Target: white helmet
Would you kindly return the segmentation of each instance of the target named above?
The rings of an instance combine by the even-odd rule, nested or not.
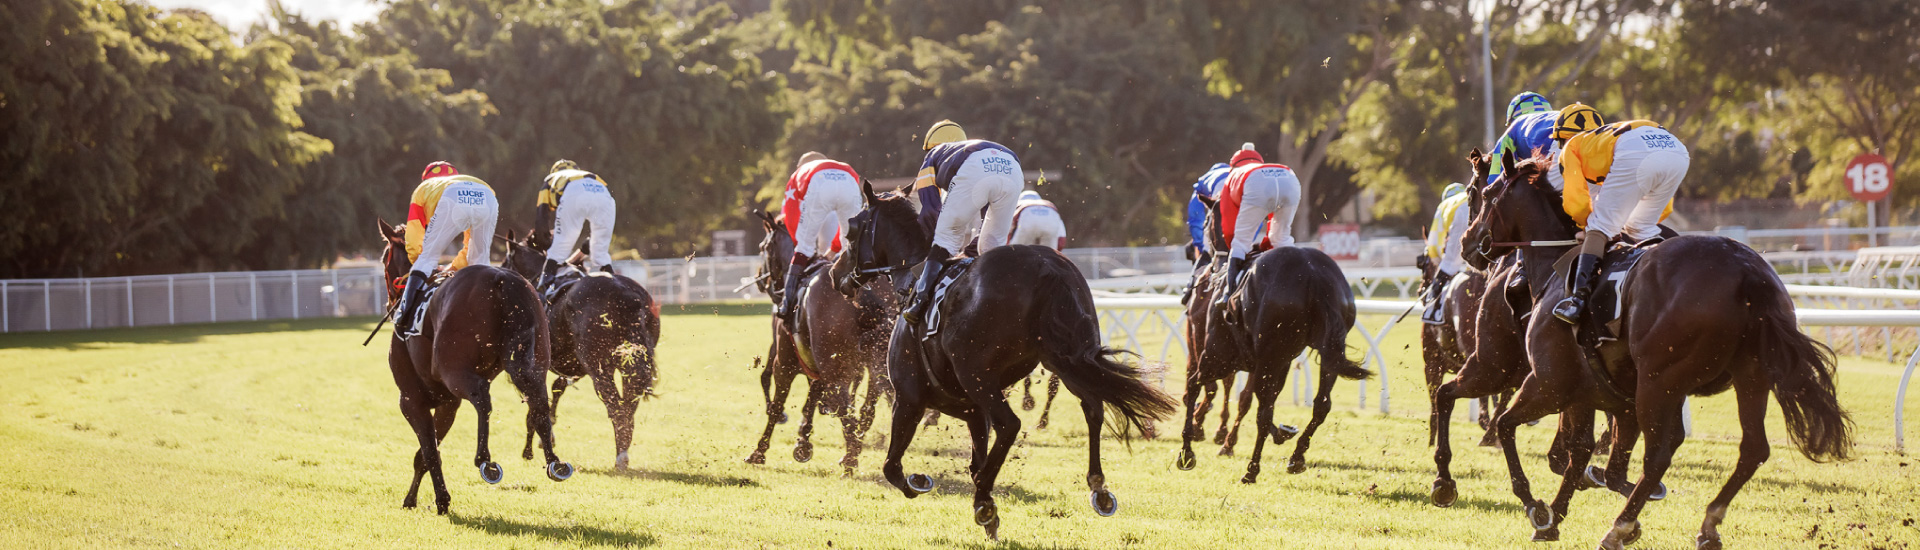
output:
[[[1043,200],[1037,191],[1031,190],[1026,190],[1021,193],[1018,200],[1021,201],[1038,201]]]

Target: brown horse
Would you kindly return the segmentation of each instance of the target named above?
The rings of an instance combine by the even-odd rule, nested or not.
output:
[[[465,267],[439,285],[425,306],[426,314],[416,326],[420,334],[404,339],[397,334],[390,340],[389,365],[400,393],[399,408],[418,438],[419,446],[414,458],[414,477],[402,507],[415,508],[422,476],[431,473],[438,514],[447,515],[451,499],[444,480],[438,444],[449,433],[462,400],[471,402],[479,418],[475,465],[486,482],[497,483],[505,476],[502,468],[491,460],[489,446],[490,384],[504,370],[528,403],[527,428],[540,436],[549,478],[562,482],[573,474],[573,467],[556,456],[552,449],[551,412],[543,386],[550,356],[545,312],[537,294],[525,278],[505,269],[482,265]],[[382,221],[378,224],[387,245],[382,259],[388,280],[405,280],[410,266],[404,254],[404,231]],[[389,304],[399,301],[400,286],[389,285]]]
[[[1009,245],[986,250],[946,289],[946,297],[934,309],[942,323],[937,334],[923,339],[924,327],[896,322],[889,347],[887,363],[896,394],[893,427],[883,475],[909,499],[933,490],[933,480],[924,474],[904,475],[901,462],[928,407],[966,421],[974,447],[969,469],[974,482],[974,520],[994,539],[1001,519],[992,493],[996,479],[1020,433],[1021,421],[1007,401],[1005,391],[1041,364],[1059,376],[1068,390],[1078,397],[1088,426],[1089,464],[1087,479],[1095,512],[1106,517],[1118,512],[1118,500],[1107,487],[1098,452],[1107,407],[1134,426],[1171,412],[1175,401],[1139,378],[1139,370],[1112,360],[1119,352],[1100,345],[1100,331],[1090,289],[1076,266],[1055,250],[1043,246]],[[896,193],[878,196],[865,184],[866,207],[850,224],[852,247],[832,266],[837,286],[848,295],[883,274],[900,279],[929,253],[930,240],[907,199]],[[1122,423],[1121,438],[1129,436]]]
[[[651,395],[657,375],[655,352],[661,327],[656,305],[642,284],[622,275],[587,275],[552,296],[548,319],[552,348],[559,351],[552,356],[551,370],[557,375],[551,388],[551,406],[555,413],[564,391],[582,377],[588,377],[606,409],[614,430],[615,470],[628,469],[628,454],[635,426],[634,415],[641,398]],[[544,264],[544,254],[532,246],[533,231],[522,242],[500,237],[509,246],[503,265],[530,280],[536,280]],[[531,460],[533,435],[529,432],[522,456]]]
[[[1257,399],[1253,383],[1245,384],[1236,397],[1233,390],[1238,375],[1229,375],[1220,379],[1203,381],[1200,394],[1194,401],[1191,423],[1185,428],[1186,437],[1197,442],[1204,437],[1205,417],[1216,404],[1220,409],[1220,424],[1213,438],[1214,443],[1220,445],[1218,456],[1233,456],[1239,437],[1239,429]],[[1212,298],[1212,274],[1211,263],[1200,267],[1184,314],[1185,322],[1188,373],[1198,372],[1201,352],[1205,345]],[[1268,432],[1276,445],[1285,443],[1298,433],[1298,428],[1282,424],[1269,427]],[[1235,414],[1235,402],[1239,406]]]
[[[817,276],[806,282],[807,293],[792,328],[776,316],[772,320],[774,337],[762,377],[763,396],[766,400],[768,421],[754,451],[745,462],[763,465],[775,425],[785,420],[784,405],[794,379],[803,373],[808,376],[809,390],[803,406],[798,440],[793,456],[797,462],[809,462],[813,453],[812,434],[816,410],[840,418],[847,453],[839,463],[850,476],[857,468],[865,434],[871,426],[879,396],[890,392],[883,360],[896,309],[891,283],[869,287],[851,299],[835,291],[829,276]],[[767,235],[759,245],[768,282],[784,280],[794,244],[783,223],[767,212],[757,211]],[[853,398],[864,378],[868,390],[858,412],[853,409]],[[777,284],[766,284],[761,288],[778,304]],[[831,257],[819,265],[830,265]]]
[[[1719,237],[1680,236],[1652,246],[1623,281],[1619,337],[1593,354],[1602,364],[1589,365],[1574,332],[1548,311],[1566,292],[1563,285],[1547,284],[1564,249],[1521,245],[1522,264],[1535,295],[1535,308],[1526,333],[1531,370],[1509,408],[1496,423],[1516,495],[1524,504],[1538,540],[1554,540],[1580,476],[1570,469],[1551,508],[1533,497],[1513,441],[1517,425],[1557,412],[1562,414],[1561,431],[1573,464],[1585,464],[1590,455],[1593,411],[1611,411],[1622,434],[1638,430],[1646,443],[1642,477],[1599,546],[1618,550],[1639,537],[1639,513],[1671,465],[1673,455],[1684,439],[1682,412],[1686,397],[1734,389],[1743,435],[1732,476],[1708,506],[1696,543],[1699,548],[1721,548],[1720,525],[1733,498],[1771,453],[1765,435],[1766,398],[1771,391],[1782,409],[1791,439],[1810,460],[1846,459],[1852,448],[1852,423],[1835,398],[1833,352],[1798,330],[1793,305],[1777,275],[1761,256],[1737,241]],[[1484,269],[1489,258],[1521,244],[1571,239],[1577,228],[1561,207],[1561,194],[1546,182],[1547,160],[1531,159],[1516,164],[1509,155],[1504,176],[1489,186],[1477,182],[1470,190],[1473,215],[1467,239],[1469,263]]]
[[[1270,249],[1254,256],[1244,288],[1229,304],[1238,311],[1207,311],[1201,314],[1207,322],[1196,365],[1188,372],[1185,396],[1187,426],[1195,425],[1195,401],[1205,383],[1232,378],[1239,370],[1249,373],[1248,385],[1259,402],[1256,437],[1244,483],[1256,483],[1265,444],[1270,438],[1280,445],[1290,435],[1273,423],[1274,407],[1295,359],[1311,347],[1321,361],[1311,420],[1300,434],[1286,471],[1297,474],[1306,471],[1305,455],[1313,436],[1331,409],[1331,391],[1337,378],[1366,379],[1373,375],[1346,355],[1346,339],[1357,317],[1353,295],[1342,271],[1332,259],[1319,250],[1288,246]],[[1202,197],[1209,210],[1206,233],[1212,237],[1217,251],[1227,249],[1219,231],[1219,205]],[[1185,437],[1175,467],[1189,471],[1197,465],[1191,437]],[[1242,323],[1228,323],[1225,315],[1238,314]],[[1193,303],[1203,303],[1197,290]],[[1226,445],[1231,446],[1234,436],[1230,434]]]

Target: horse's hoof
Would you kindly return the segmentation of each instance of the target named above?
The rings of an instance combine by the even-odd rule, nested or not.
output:
[[[1036,423],[1035,430],[1044,430],[1049,426],[1048,418],[1044,416]]]
[[[997,510],[997,506],[991,502],[977,502],[974,507],[976,524],[982,526],[987,526],[996,522],[998,518]]]
[[[1298,434],[1300,430],[1293,426],[1281,424],[1272,430],[1273,444],[1280,445],[1285,443],[1293,438]]]
[[[765,464],[765,457],[763,452],[757,451],[744,460],[746,464],[761,465]]]
[[[908,476],[906,480],[907,487],[914,495],[930,493],[934,488],[934,482],[930,476],[916,473]]]
[[[793,453],[793,457],[796,462],[805,463],[810,461],[813,456],[813,446],[809,443],[803,443],[796,447]]]
[[[1666,487],[1663,482],[1656,484],[1656,489],[1651,492],[1647,498],[1650,501],[1659,501],[1664,499],[1667,495],[1668,491]]]
[[[569,463],[562,461],[557,461],[547,464],[547,475],[550,480],[557,482],[565,481],[574,475],[574,467]]]
[[[1183,448],[1176,460],[1176,468],[1183,471],[1192,471],[1197,465],[1197,460],[1193,451],[1189,448]]]
[[[1589,465],[1586,468],[1580,480],[1577,480],[1576,489],[1582,491],[1594,488],[1606,487],[1604,471],[1593,466]]]
[[[1214,434],[1213,443],[1217,445],[1224,445],[1227,439],[1227,433],[1224,429]]]
[[[1639,524],[1636,522],[1632,531],[1625,536],[1621,541],[1623,545],[1631,544],[1638,540],[1642,535],[1642,530]]]
[[[984,531],[987,537],[990,541],[999,542],[997,532],[1000,525],[1000,518],[996,515],[990,521],[982,525]]]
[[[617,455],[614,464],[614,468],[619,471],[624,471],[629,469],[629,458],[626,452],[622,452]]]
[[[1702,534],[1696,538],[1696,550],[1722,550],[1722,543],[1718,535],[1709,537],[1708,535]]]
[[[1228,457],[1235,456],[1235,452],[1232,446],[1224,446],[1217,452],[1218,456]]]
[[[1116,514],[1119,509],[1118,499],[1109,491],[1102,490],[1092,492],[1090,502],[1095,512],[1102,517],[1110,517]]]
[[[1501,445],[1495,433],[1491,431],[1488,431],[1477,445],[1483,447],[1497,448]]]
[[[1525,512],[1533,528],[1537,531],[1541,531],[1554,527],[1554,520],[1552,511],[1542,502],[1537,501],[1529,504],[1525,507]]]
[[[1246,484],[1253,484],[1257,483],[1257,472],[1250,471],[1242,477],[1241,483]]]
[[[1436,507],[1447,508],[1452,506],[1457,500],[1457,490],[1455,480],[1442,478],[1435,481],[1431,492],[1431,501]]]
[[[1022,411],[1030,411],[1034,409],[1036,405],[1035,399],[1030,395],[1023,396],[1022,405]]]
[[[1300,474],[1307,470],[1307,466],[1303,458],[1299,457],[1295,457],[1289,460],[1287,471],[1290,474]]]
[[[1553,542],[1559,540],[1559,529],[1556,527],[1549,527],[1544,529],[1537,529],[1534,534],[1531,540],[1534,542]]]
[[[489,484],[498,484],[504,479],[504,472],[502,467],[496,463],[488,461],[479,466],[479,472],[482,479]]]
[[[411,498],[404,500],[402,505],[403,509],[407,509],[411,510],[417,507],[417,500]]]
[[[782,412],[777,417],[776,423],[782,425],[789,423],[789,418],[786,413]]]
[[[443,516],[449,515],[449,505],[441,504],[436,505],[437,510],[437,514]]]
[[[523,460],[531,460],[535,457],[530,447],[523,450],[522,456]]]

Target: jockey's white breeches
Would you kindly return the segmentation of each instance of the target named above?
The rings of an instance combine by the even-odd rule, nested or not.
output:
[[[572,255],[584,225],[590,225],[589,254],[584,266],[588,272],[611,264],[610,246],[616,215],[616,204],[605,184],[590,178],[582,178],[568,184],[556,207],[552,243],[545,256],[550,260],[564,264]]]
[[[1245,259],[1260,236],[1260,226],[1271,215],[1273,220],[1267,235],[1274,247],[1291,246],[1295,244],[1290,232],[1301,193],[1299,181],[1292,171],[1277,167],[1266,167],[1248,173],[1242,188],[1230,251],[1231,258]]]
[[[1064,224],[1056,210],[1042,206],[1034,206],[1018,211],[1018,217],[1010,244],[1017,244],[1046,246],[1058,250],[1063,247],[1063,242],[1066,236]]]
[[[1439,271],[1450,275],[1459,273],[1464,267],[1463,253],[1463,242],[1470,220],[1469,210],[1471,205],[1468,201],[1462,201],[1456,207],[1443,241],[1439,243],[1440,256],[1438,266]]]
[[[410,270],[429,276],[433,273],[442,254],[460,250],[450,248],[456,245],[464,246],[468,265],[490,265],[490,246],[499,210],[497,198],[486,185],[463,181],[450,184],[442,193],[432,216],[427,222],[422,239],[422,249]]]
[[[807,191],[799,206],[799,219],[787,221],[794,224],[795,252],[813,258],[817,252],[831,250],[835,237],[839,234],[844,247],[846,222],[861,211],[863,204],[862,191],[852,174],[842,170],[829,169],[816,172],[808,184]]]
[[[1012,226],[1012,217],[1024,185],[1020,165],[1012,155],[999,149],[990,148],[973,152],[951,179],[936,225],[933,244],[954,253],[960,252],[967,243],[970,228],[976,221],[982,224],[979,247],[981,253],[1006,243]]]
[[[1592,211],[1587,220],[1587,230],[1600,232],[1609,237],[1625,234],[1631,239],[1642,240],[1657,236],[1660,216],[1675,194],[1689,167],[1691,155],[1678,139],[1664,129],[1649,126],[1634,129],[1621,136],[1616,142],[1613,163],[1602,185],[1589,185]]]

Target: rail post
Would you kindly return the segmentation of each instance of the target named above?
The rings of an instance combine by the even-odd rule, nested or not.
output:
[[[1903,417],[1907,391],[1917,363],[1920,363],[1920,346],[1917,346],[1905,367],[1897,390],[1894,414],[1895,447],[1897,451],[1904,452],[1904,426]]]

